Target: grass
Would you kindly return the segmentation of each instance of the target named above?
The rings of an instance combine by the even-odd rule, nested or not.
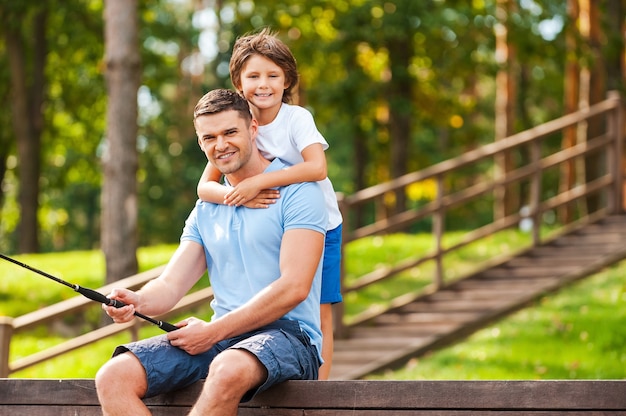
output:
[[[626,262],[542,300],[535,305],[474,334],[466,341],[412,361],[404,369],[372,376],[381,379],[453,379],[624,378],[626,374],[626,352],[622,352],[626,334],[623,324],[626,313],[622,305],[625,300],[623,276],[626,271]],[[0,315],[17,316],[77,294],[67,288],[4,261],[0,266]],[[418,235],[395,234],[383,237],[372,237],[349,243],[346,248],[346,266],[348,282],[369,271],[392,264],[412,256],[427,253],[432,245],[432,237],[426,234]],[[115,345],[130,341],[130,334],[124,333],[12,374],[12,377],[40,378],[93,377],[98,369],[109,357]],[[95,288],[103,285],[104,261],[100,252],[74,252],[23,256],[17,256],[19,260],[71,282]],[[397,278],[376,285],[360,294],[347,294],[344,299],[348,318],[369,308],[388,303],[390,299],[408,291],[415,291],[431,283],[433,272],[432,265],[425,264],[400,274]],[[529,242],[528,235],[512,232],[498,235],[463,249],[446,259],[446,279],[455,279],[476,267],[477,262],[510,252]],[[73,336],[52,335],[50,328],[43,327],[27,333],[15,335],[11,347],[12,361],[65,341]],[[139,249],[138,255],[141,271],[166,263],[176,246],[159,246]],[[85,317],[74,317],[78,322],[64,322],[66,328],[80,326],[82,320],[97,321],[102,314],[97,307]],[[140,338],[162,333],[159,329],[150,326],[140,329]],[[208,320],[211,312],[206,309],[193,314]],[[446,235],[448,244],[461,238],[461,234]]]

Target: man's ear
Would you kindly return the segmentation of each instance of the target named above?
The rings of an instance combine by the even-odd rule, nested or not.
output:
[[[256,141],[256,138],[258,134],[258,121],[254,118],[252,118],[250,122],[249,130],[250,134],[250,137],[252,141]]]

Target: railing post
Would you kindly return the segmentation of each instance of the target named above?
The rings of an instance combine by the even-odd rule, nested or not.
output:
[[[0,316],[0,378],[6,378],[10,375],[9,359],[10,345],[13,332],[13,318],[4,316]]]
[[[541,189],[542,171],[540,166],[541,156],[541,143],[537,138],[531,143],[530,150],[531,163],[534,165],[533,174],[531,177],[530,196],[530,216],[532,219],[532,232],[533,246],[538,246],[541,242],[541,226],[543,213],[541,210]]]
[[[444,183],[442,175],[438,175],[436,180],[437,186],[436,197],[437,209],[433,216],[433,232],[435,239],[435,248],[436,252],[435,259],[436,266],[435,277],[435,287],[440,290],[443,287],[445,274],[443,266],[442,249],[443,245],[442,242],[445,225],[445,209],[443,206],[442,200],[444,195]]]
[[[607,121],[607,128],[608,132],[614,139],[614,154],[612,159],[609,164],[612,170],[611,174],[614,179],[614,187],[612,203],[609,209],[611,213],[621,213],[626,207],[626,201],[623,200],[624,188],[624,179],[623,152],[624,146],[623,141],[624,139],[623,134],[624,128],[623,109],[620,95],[618,91],[613,90],[608,92],[607,99],[616,101],[615,109],[610,112]]]
[[[346,240],[345,236],[347,235],[349,227],[348,212],[348,208],[345,202],[345,198],[343,193],[337,192],[336,195],[340,211],[343,218],[342,235],[342,239],[340,251],[340,288],[342,294],[344,293],[345,279],[345,244]],[[340,302],[332,305],[333,330],[334,336],[339,339],[343,339],[347,338],[347,334],[344,319],[344,302]]]

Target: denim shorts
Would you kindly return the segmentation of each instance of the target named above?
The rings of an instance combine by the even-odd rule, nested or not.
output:
[[[268,377],[262,385],[246,393],[241,402],[249,401],[258,393],[280,382],[292,379],[311,380],[317,379],[320,364],[317,349],[310,343],[309,338],[300,328],[298,322],[289,320],[280,320],[273,323],[242,335],[221,341],[205,353],[195,355],[191,355],[180,349],[171,345],[166,336],[162,335],[120,346],[114,351],[113,356],[129,351],[137,357],[146,371],[148,386],[145,398],[185,387],[207,377],[210,364],[219,353],[227,349],[244,349],[255,355],[267,369]]]
[[[342,301],[340,274],[341,270],[341,253],[342,231],[342,224],[332,230],[328,230],[326,234],[322,270],[321,299],[320,304],[334,304]]]

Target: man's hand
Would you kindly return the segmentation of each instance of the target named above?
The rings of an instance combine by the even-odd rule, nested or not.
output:
[[[208,333],[210,333],[209,328],[210,324],[193,316],[176,324],[180,329],[168,333],[167,337],[172,345],[177,347],[192,355],[200,354],[209,350],[218,340],[212,340]]]
[[[119,308],[112,306],[107,306],[103,303],[102,306],[103,310],[117,323],[123,323],[131,321],[134,317],[135,307],[140,301],[139,297],[136,293],[126,289],[121,288],[119,289],[113,289],[108,297],[112,299],[116,299],[121,301],[127,305]]]

